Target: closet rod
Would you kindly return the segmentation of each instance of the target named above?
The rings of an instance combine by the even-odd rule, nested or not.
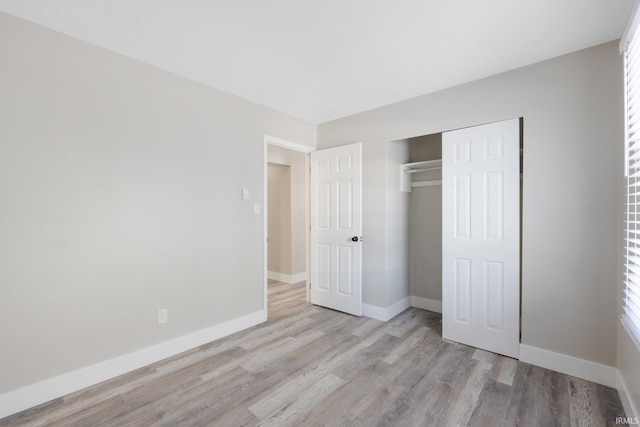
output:
[[[403,171],[406,173],[415,173],[427,171],[436,170],[440,170],[443,168],[441,167],[429,167],[431,168],[427,168],[413,169]]]
[[[431,180],[429,181],[422,181],[412,182],[411,187],[413,188],[422,187],[437,186],[441,186],[443,181],[439,180]]]

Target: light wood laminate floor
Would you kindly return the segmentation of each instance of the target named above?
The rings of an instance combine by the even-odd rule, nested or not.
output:
[[[386,323],[364,317],[359,318],[306,304],[304,286],[269,282],[269,322],[1,420],[0,426],[46,425],[63,426],[299,426],[314,425],[387,426],[615,426],[615,417],[625,416],[616,390],[470,347],[441,340],[441,315],[412,308]]]

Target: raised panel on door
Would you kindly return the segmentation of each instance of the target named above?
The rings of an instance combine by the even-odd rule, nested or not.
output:
[[[469,324],[471,320],[471,260],[467,259],[455,258],[453,266],[453,283],[455,297],[454,301],[454,318],[456,322],[460,322],[465,324]]]
[[[502,135],[495,135],[493,136],[488,136],[483,138],[484,147],[484,159],[487,160],[495,159],[499,159],[503,158],[503,139]]]
[[[503,263],[494,261],[485,261],[484,266],[484,312],[485,320],[484,324],[485,328],[489,328],[498,331],[503,331],[504,299],[504,295],[503,288],[504,284],[503,275]]]
[[[352,172],[353,168],[354,157],[352,153],[348,153],[344,155],[340,155],[336,156],[337,160],[337,172],[339,173],[348,172]]]
[[[503,236],[503,174],[500,170],[495,172],[489,172],[484,174],[484,190],[483,194],[484,198],[484,233],[485,239],[492,240],[502,240]]]
[[[317,205],[316,225],[317,229],[330,230],[331,226],[331,211],[330,213],[331,206],[330,202],[331,196],[331,186],[329,182],[320,182],[316,184],[316,192],[317,196],[316,201]]]
[[[316,283],[317,288],[319,291],[330,292],[331,286],[331,246],[326,244],[318,243],[315,246],[315,262],[317,266]]]
[[[354,253],[352,246],[338,245],[337,250],[338,273],[337,280],[337,292],[342,295],[350,297],[353,295],[353,259]]]
[[[471,140],[460,139],[460,140],[455,141],[452,147],[452,151],[453,157],[452,161],[455,165],[469,163],[471,160]]]
[[[336,182],[338,195],[337,197],[338,205],[336,210],[338,219],[337,225],[337,229],[343,231],[353,231],[353,208],[352,204],[353,194],[353,183],[350,179]]]
[[[458,175],[454,177],[454,196],[455,201],[454,210],[454,235],[455,239],[470,239],[471,235],[471,177],[468,173],[463,175]]]
[[[316,165],[316,172],[318,176],[321,176],[330,174],[331,170],[331,159],[329,158],[322,158],[318,159],[315,159],[311,161]]]
[[[520,261],[520,138],[519,119],[443,133],[443,290],[443,338],[517,358],[519,349]]]

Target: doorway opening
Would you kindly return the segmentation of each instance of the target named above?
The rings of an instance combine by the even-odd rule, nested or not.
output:
[[[309,231],[308,194],[309,188],[308,175],[309,165],[308,154],[312,148],[276,138],[265,136],[265,199],[264,203],[265,257],[264,311],[274,310],[281,304],[286,304],[302,300],[297,295],[304,295],[304,300],[308,301],[308,241]],[[269,311],[268,316],[273,315]]]

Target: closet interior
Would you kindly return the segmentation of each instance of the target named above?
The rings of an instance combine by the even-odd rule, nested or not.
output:
[[[410,294],[413,298],[421,298],[426,305],[434,308],[441,307],[442,295],[442,173],[441,165],[442,151],[442,132],[408,139],[409,145],[409,162],[401,165],[401,190],[410,193],[409,210],[409,272]]]

